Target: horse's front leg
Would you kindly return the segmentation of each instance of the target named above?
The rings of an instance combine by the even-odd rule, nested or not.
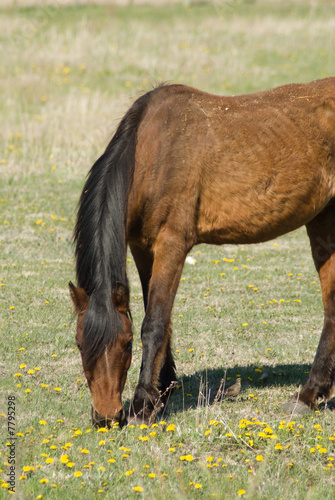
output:
[[[153,249],[154,257],[151,279],[150,279],[146,312],[141,331],[142,347],[142,361],[139,379],[130,411],[130,417],[139,421],[149,421],[152,416],[163,404],[164,396],[159,389],[168,385],[167,378],[175,378],[174,363],[170,347],[171,327],[171,314],[174,301],[188,249],[173,232],[163,229],[157,239]]]

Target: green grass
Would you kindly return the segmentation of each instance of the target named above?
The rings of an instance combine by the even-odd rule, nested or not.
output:
[[[254,246],[197,247],[191,252],[197,264],[185,266],[173,313],[175,355],[178,372],[178,386],[169,406],[152,427],[113,428],[105,434],[90,428],[91,400],[74,340],[75,320],[66,285],[75,277],[71,237],[75,219],[76,206],[88,169],[105,147],[122,114],[139,94],[160,81],[187,83],[213,93],[232,94],[257,91],[293,81],[302,82],[335,74],[335,32],[331,1],[301,2],[242,1],[123,7],[91,6],[0,8],[0,39],[3,51],[0,66],[0,250],[1,406],[2,434],[0,462],[2,482],[0,498],[8,498],[6,483],[9,455],[7,425],[7,395],[16,397],[16,486],[19,498],[72,499],[111,498],[193,498],[306,499],[334,497],[334,415],[330,410],[293,420],[281,411],[280,404],[288,399],[307,378],[322,328],[323,310],[319,281],[312,262],[304,228],[272,242]],[[128,271],[132,290],[131,299],[135,338],[133,360],[123,398],[127,408],[136,385],[141,361],[140,328],[143,317],[143,301],[135,265],[129,255]],[[242,392],[236,401],[221,400],[220,384],[230,385],[238,374],[242,377]]]

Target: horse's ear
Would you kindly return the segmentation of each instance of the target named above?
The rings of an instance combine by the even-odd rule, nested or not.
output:
[[[78,313],[82,312],[86,309],[88,302],[89,298],[84,289],[77,287],[74,286],[72,282],[69,282],[69,287],[70,295],[75,307],[76,312]]]
[[[113,284],[112,293],[112,300],[115,308],[121,312],[125,312],[125,313],[129,311],[129,288],[125,285],[118,281],[117,281]]]

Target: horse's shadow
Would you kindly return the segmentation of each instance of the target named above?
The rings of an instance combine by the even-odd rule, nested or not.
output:
[[[296,386],[295,390],[287,390],[287,394],[283,398],[282,404],[291,396],[297,392],[299,386],[302,387],[307,379],[311,365],[307,364],[279,364],[275,366],[263,365],[260,370],[259,365],[236,366],[227,370],[223,368],[207,369],[196,372],[191,375],[183,375],[179,377],[173,393],[167,405],[165,406],[160,415],[166,417],[176,414],[182,413],[190,409],[194,409],[200,406],[210,406],[223,400],[224,396],[223,394],[225,389],[235,382],[237,376],[241,376],[242,384],[241,397],[262,388],[281,387],[288,389],[288,386]],[[326,405],[327,410],[335,411],[335,396]],[[325,409],[325,403],[320,403],[319,410]],[[126,401],[125,407],[129,407],[130,401]]]

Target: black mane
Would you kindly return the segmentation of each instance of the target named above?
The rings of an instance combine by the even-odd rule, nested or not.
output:
[[[79,287],[83,288],[89,296],[89,303],[85,314],[83,355],[86,366],[92,367],[107,346],[114,341],[121,330],[121,322],[111,300],[112,285],[117,281],[128,287],[126,268],[126,254],[127,250],[126,233],[127,200],[132,181],[135,161],[136,138],[138,126],[147,107],[151,91],[138,99],[128,111],[120,123],[114,136],[103,154],[95,163],[89,173],[79,201],[77,220],[74,232],[77,280]]]

